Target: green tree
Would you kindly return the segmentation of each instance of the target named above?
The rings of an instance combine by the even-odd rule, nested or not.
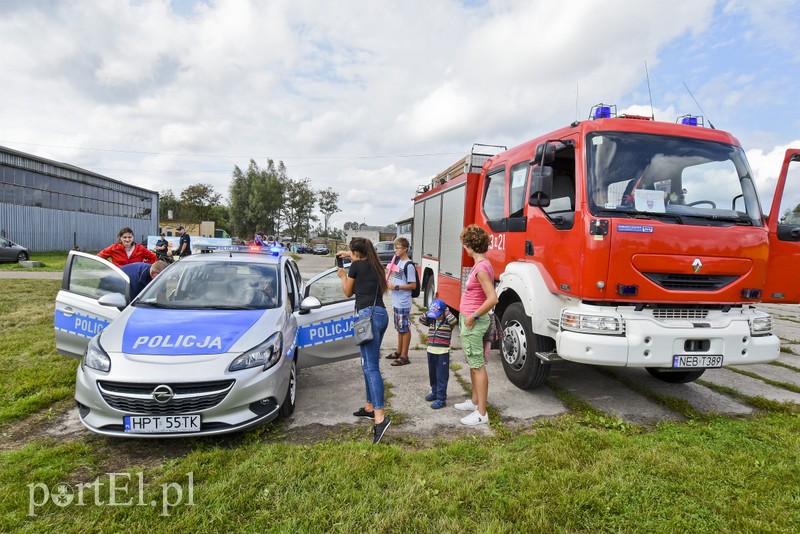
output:
[[[283,203],[284,185],[287,180],[285,165],[281,161],[276,168],[274,161],[269,158],[266,169],[261,169],[255,161],[251,159],[247,170],[245,173],[236,165],[232,174],[232,181],[229,187],[229,231],[234,235],[247,239],[258,231],[274,235],[280,227],[281,219],[281,207]]]
[[[324,235],[328,236],[328,226],[331,216],[336,213],[341,211],[338,205],[339,194],[330,187],[317,192],[319,209],[323,215],[324,227]]]
[[[355,221],[351,221],[353,222],[345,222],[343,226],[344,231],[351,230],[358,230],[359,228],[359,223]]]
[[[181,219],[189,221],[196,221],[211,220],[210,214],[212,213],[213,208],[220,205],[221,194],[215,192],[211,185],[203,184],[196,184],[187,187],[182,192],[180,196]]]
[[[172,211],[172,218],[177,219],[180,217],[180,202],[171,189],[165,189],[160,192],[159,197],[159,220],[169,220],[169,212]]]
[[[319,220],[316,216],[311,213],[316,202],[316,197],[314,192],[309,185],[310,180],[307,178],[300,180],[287,179],[283,182],[284,188],[284,199],[283,206],[281,211],[286,230],[292,238],[292,240],[296,240],[299,236],[307,234],[310,228],[310,222]]]

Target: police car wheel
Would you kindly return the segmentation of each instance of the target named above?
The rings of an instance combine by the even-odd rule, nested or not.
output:
[[[705,369],[694,370],[690,371],[671,371],[658,368],[648,367],[646,369],[651,376],[662,381],[676,384],[680,384],[692,382],[698,379],[705,371]]]
[[[501,352],[503,368],[508,379],[517,387],[524,390],[533,389],[543,384],[547,380],[550,370],[550,364],[542,361],[536,356],[536,352],[551,352],[555,347],[555,343],[551,338],[535,334],[531,331],[531,322],[521,303],[513,303],[504,312],[501,320],[502,328]]]
[[[287,417],[291,416],[294,410],[296,401],[297,377],[296,356],[292,361],[290,372],[289,383],[287,390],[287,392],[280,409],[280,413],[282,417]]]

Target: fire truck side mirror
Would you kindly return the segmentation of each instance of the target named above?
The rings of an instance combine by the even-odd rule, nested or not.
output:
[[[529,205],[534,206],[545,207],[549,207],[552,194],[553,180],[553,168],[549,166],[537,166],[531,168],[531,183]]]
[[[533,160],[531,162],[532,165],[547,165],[551,163],[555,160],[556,146],[555,144],[545,143],[537,146]]]

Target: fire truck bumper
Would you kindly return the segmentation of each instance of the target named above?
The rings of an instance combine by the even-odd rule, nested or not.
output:
[[[717,316],[710,315],[708,319],[694,322],[685,320],[661,321],[651,317],[629,316],[624,312],[619,315],[624,321],[624,333],[617,335],[599,334],[580,331],[561,330],[556,335],[557,353],[563,359],[582,363],[615,366],[668,368],[714,368],[726,365],[737,365],[763,363],[776,360],[780,352],[780,339],[771,333],[755,335],[751,331],[751,319],[764,316],[761,311],[751,315],[744,310],[734,319],[725,316],[721,311]]]

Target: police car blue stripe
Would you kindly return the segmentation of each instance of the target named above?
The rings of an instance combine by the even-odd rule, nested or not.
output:
[[[324,321],[303,326],[298,329],[297,342],[298,347],[302,348],[347,338],[352,337],[353,323],[353,316],[329,321]]]
[[[126,323],[122,341],[122,351],[131,354],[156,355],[175,355],[220,354],[229,351],[236,341],[248,331],[265,312],[261,310],[170,310],[137,308],[131,314]]]
[[[54,325],[56,329],[84,337],[91,338],[104,329],[110,323],[106,320],[83,314],[76,313],[71,315],[66,315],[62,310],[56,310],[54,317]]]

